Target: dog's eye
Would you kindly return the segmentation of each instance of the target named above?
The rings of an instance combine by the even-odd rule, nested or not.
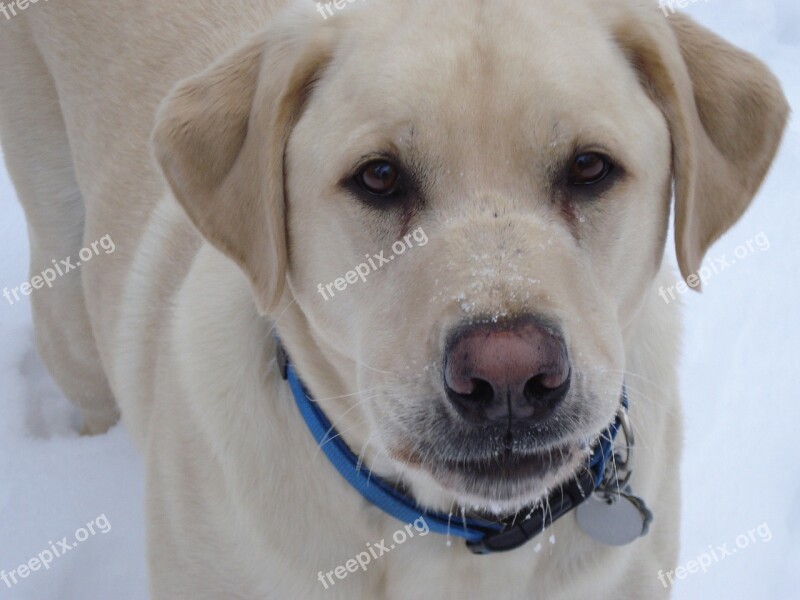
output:
[[[579,155],[574,161],[569,171],[568,180],[570,184],[582,186],[587,185],[593,185],[602,181],[610,174],[613,169],[613,165],[609,159],[603,155],[595,152],[590,152]]]
[[[363,167],[356,177],[357,181],[361,187],[371,194],[382,196],[389,196],[398,191],[401,182],[400,169],[394,164],[386,160],[376,160]]]

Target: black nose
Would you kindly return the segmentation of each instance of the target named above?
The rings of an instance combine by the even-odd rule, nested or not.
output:
[[[445,353],[444,376],[447,395],[460,414],[470,421],[481,424],[528,425],[540,423],[549,417],[566,396],[570,386],[571,372],[565,343],[562,336],[533,317],[525,317],[510,322],[474,324],[459,328],[450,340]]]

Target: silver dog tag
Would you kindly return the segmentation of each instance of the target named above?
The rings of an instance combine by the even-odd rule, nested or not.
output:
[[[629,544],[647,533],[652,518],[652,514],[641,499],[625,493],[601,493],[593,493],[587,500],[576,509],[576,516],[579,524],[585,533],[597,541],[610,546],[621,546]]]

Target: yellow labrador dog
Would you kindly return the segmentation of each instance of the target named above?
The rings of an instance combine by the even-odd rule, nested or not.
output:
[[[63,273],[51,288],[30,289],[39,353],[64,392],[83,412],[86,433],[101,433],[121,418],[146,456],[148,543],[153,599],[593,599],[666,597],[678,551],[681,424],[675,372],[679,326],[674,309],[656,291],[676,278],[662,262],[672,205],[681,273],[694,288],[705,251],[744,213],[773,160],[789,111],[778,83],[762,63],[689,20],[639,0],[365,0],[358,2],[55,0],[28,5],[0,25],[0,133],[9,168],[28,218],[34,274],[108,235],[117,251]],[[371,475],[427,513],[509,524],[587,470],[587,459],[627,413],[638,443],[626,484],[655,516],[647,534],[621,547],[599,543],[569,510],[540,537],[510,552],[476,557],[454,534],[450,540],[420,518],[410,527],[367,500],[332,466],[301,414],[302,401],[282,376],[291,371],[301,379],[317,408]],[[627,381],[628,411],[620,402]]]

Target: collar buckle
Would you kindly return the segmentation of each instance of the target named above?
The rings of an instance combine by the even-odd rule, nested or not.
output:
[[[589,498],[594,490],[595,474],[590,470],[584,470],[580,475],[549,495],[546,501],[538,504],[519,522],[509,521],[501,531],[488,533],[479,541],[468,541],[467,546],[473,554],[484,555],[513,550],[522,546],[542,533],[553,523],[560,518],[575,509]]]

